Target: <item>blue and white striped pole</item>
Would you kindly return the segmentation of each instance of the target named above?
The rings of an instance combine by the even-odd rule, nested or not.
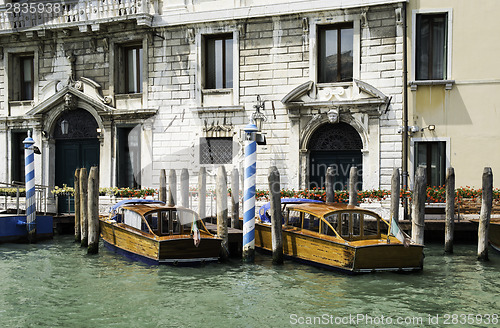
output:
[[[36,206],[35,183],[35,174],[34,151],[33,146],[35,142],[31,137],[31,131],[28,131],[28,137],[23,141],[25,152],[25,178],[26,200],[26,223],[28,234],[28,238],[29,242],[33,242],[35,240],[36,232]]]
[[[255,257],[255,202],[256,180],[256,144],[255,137],[258,130],[256,124],[248,124],[244,129],[246,136],[244,151],[245,152],[244,183],[243,222],[243,260],[247,262],[253,262]]]

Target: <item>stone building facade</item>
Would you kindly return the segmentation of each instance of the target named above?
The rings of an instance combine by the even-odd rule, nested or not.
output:
[[[100,165],[100,186],[158,187],[160,169],[189,169],[193,180],[202,165],[211,173],[222,163],[229,172],[234,166],[242,170],[244,129],[257,105],[257,95],[263,102],[265,144],[257,147],[257,188],[266,188],[268,166],[275,165],[280,169],[283,188],[321,187],[326,166],[335,165],[341,183],[352,165],[359,166],[362,189],[389,188],[393,168],[401,166],[401,136],[397,131],[402,118],[403,52],[402,1],[357,0],[339,1],[276,1],[271,4],[258,0],[225,1],[189,0],[161,1],[79,1],[59,2],[61,12],[48,14],[47,9],[51,1],[41,2],[45,12],[37,17],[12,14],[16,3],[0,3],[0,53],[3,63],[0,67],[0,147],[4,156],[0,157],[0,181],[10,181],[22,178],[20,143],[29,129],[42,153],[36,160],[37,183],[50,186],[71,184],[75,166]]]

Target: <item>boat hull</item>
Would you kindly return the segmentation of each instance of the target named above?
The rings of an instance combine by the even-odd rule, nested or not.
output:
[[[202,237],[199,247],[194,246],[193,239],[187,236],[158,237],[154,238],[140,232],[125,228],[117,224],[107,222],[100,220],[101,236],[107,248],[124,255],[131,259],[141,261],[150,264],[193,265],[208,262],[218,261],[221,243],[220,239],[209,237],[206,238]]]
[[[388,244],[382,241],[378,243],[353,246],[346,243],[341,243],[288,230],[283,230],[283,247],[284,255],[292,259],[320,267],[342,271],[350,273],[356,273],[380,271],[417,271],[422,269],[423,265],[423,246],[419,245],[412,245],[406,248],[401,244]],[[255,247],[272,252],[271,226],[257,223],[255,227]]]
[[[489,231],[488,231],[490,244],[496,251],[500,252],[500,220],[490,221]]]
[[[29,243],[28,234],[26,223],[27,220],[26,215],[2,215],[0,218],[0,243]],[[40,241],[54,238],[53,237],[53,216],[36,215],[36,231],[35,240]]]

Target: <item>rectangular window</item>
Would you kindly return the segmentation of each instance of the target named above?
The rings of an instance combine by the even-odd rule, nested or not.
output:
[[[233,142],[231,137],[225,138],[209,137],[211,138],[200,138],[200,164],[228,164],[232,163],[233,153]]]
[[[218,35],[211,37],[205,37],[205,82],[204,89],[216,89],[233,88],[233,42],[232,35]]]
[[[442,141],[437,141],[433,142],[415,142],[415,148],[416,160],[415,158],[416,167],[422,166],[426,168],[427,182],[427,186],[441,186],[445,184],[446,155],[446,142]]]
[[[20,57],[20,100],[33,100],[34,83],[33,79],[34,71],[34,56],[28,56],[26,57]]]
[[[142,93],[142,81],[143,69],[142,65],[143,59],[143,50],[141,46],[136,46],[132,47],[128,47],[124,48],[125,81],[125,93]]]
[[[12,171],[11,179],[12,181],[21,182],[25,183],[25,165],[24,146],[23,141],[28,137],[27,132],[12,132],[11,155],[12,160],[11,163],[11,173]]]
[[[416,72],[416,80],[443,80],[447,79],[447,26],[448,20],[446,12],[437,14],[418,14],[416,17],[416,52],[415,56]]]
[[[318,83],[347,82],[353,81],[353,24],[343,24],[339,25],[326,26],[319,28],[318,35]]]
[[[121,188],[126,187],[137,189],[141,188],[139,179],[141,174],[140,159],[141,148],[140,145],[140,129],[135,129],[130,127],[117,128],[117,187]]]

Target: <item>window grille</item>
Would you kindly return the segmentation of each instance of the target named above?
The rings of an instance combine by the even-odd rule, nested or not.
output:
[[[233,148],[232,138],[201,138],[200,143],[200,164],[227,164],[232,163],[233,151],[232,146]]]

